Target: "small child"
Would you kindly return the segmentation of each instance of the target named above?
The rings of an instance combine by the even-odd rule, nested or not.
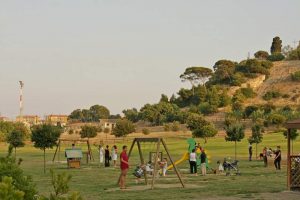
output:
[[[144,166],[142,165],[138,166],[137,165],[136,169],[135,169],[133,174],[136,178],[136,184],[140,183],[141,177],[143,176],[144,168],[143,170]]]
[[[160,163],[160,165],[162,169],[162,175],[165,176],[166,176],[167,166],[167,158],[163,158],[163,159]]]
[[[152,175],[153,171],[153,169],[151,161],[150,161],[146,164],[145,169],[145,171],[151,175]]]
[[[217,161],[218,166],[219,164],[218,169],[219,173],[223,173],[224,172],[224,168],[222,163],[219,161]]]

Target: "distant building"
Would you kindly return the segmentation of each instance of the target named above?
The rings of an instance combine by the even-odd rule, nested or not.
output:
[[[2,116],[0,116],[0,121],[5,121],[3,122],[10,121],[9,118]]]
[[[46,115],[45,122],[46,123],[48,123],[53,125],[57,125],[66,126],[68,121],[68,115],[48,115],[47,117]]]
[[[36,125],[41,123],[40,117],[36,115],[25,115],[21,116],[17,116],[16,119],[17,122],[22,122],[31,126]]]
[[[100,125],[103,129],[108,128],[110,129],[110,131],[115,127],[117,119],[100,119]]]

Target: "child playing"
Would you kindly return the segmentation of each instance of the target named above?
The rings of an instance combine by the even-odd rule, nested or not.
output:
[[[166,176],[167,166],[167,158],[162,158],[164,159],[160,162],[160,166],[162,169],[162,175],[165,176]]]
[[[219,161],[217,161],[218,166],[219,164],[218,169],[219,173],[223,173],[224,172],[224,168],[222,163]]]

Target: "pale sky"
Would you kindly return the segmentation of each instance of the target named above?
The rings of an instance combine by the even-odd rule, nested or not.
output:
[[[284,45],[288,44],[293,45],[293,40],[300,40],[300,0],[294,0],[221,0],[215,1],[185,0],[48,0],[0,0],[0,111],[1,115],[13,118],[19,113],[19,80],[24,80],[24,114],[36,114],[42,117],[46,114],[68,114],[76,108],[88,108],[92,105],[99,104],[107,106],[113,114],[121,113],[122,109],[134,107],[138,108],[147,103],[153,103],[158,101],[162,93],[169,95],[177,92],[181,87],[190,87],[180,81],[179,76],[188,66],[203,66],[212,67],[215,62],[220,59],[229,59],[238,61],[247,57],[248,52],[252,54],[258,50],[269,50],[273,36],[280,36]]]

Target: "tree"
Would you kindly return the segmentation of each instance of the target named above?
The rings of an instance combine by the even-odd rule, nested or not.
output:
[[[169,101],[168,96],[164,94],[161,94],[161,97],[159,102],[163,102],[168,103]]]
[[[20,130],[16,129],[14,130],[10,133],[7,136],[7,141],[15,150],[15,158],[16,156],[16,148],[18,147],[22,147],[26,144],[24,144],[25,137],[25,133]]]
[[[127,109],[122,111],[125,117],[126,118],[131,121],[134,122],[134,123],[139,121],[140,119],[138,110],[135,108],[131,108],[133,109]]]
[[[187,67],[184,73],[180,75],[180,79],[181,78],[183,82],[188,81],[190,82],[192,86],[193,94],[194,96],[194,88],[197,83],[199,83],[202,85],[206,84],[205,83],[212,74],[213,74],[211,69],[204,67],[189,67],[188,69]]]
[[[32,180],[31,176],[26,175],[25,176],[23,171],[20,166],[22,161],[20,158],[18,163],[14,157],[11,157],[11,151],[9,151],[7,156],[3,157],[0,157],[0,181],[7,182],[2,180],[6,179],[3,177],[10,177],[12,180],[12,184],[15,189],[14,190],[22,191],[24,194],[24,200],[31,200],[36,198],[34,197],[37,193],[35,186],[35,185]],[[4,199],[2,195],[4,195],[4,191],[0,188],[0,200]],[[9,184],[5,183],[6,186],[9,186]],[[11,200],[15,200],[14,198]]]
[[[205,120],[203,116],[198,114],[192,113],[194,114],[190,114],[187,121],[187,127],[191,130],[194,137],[198,137],[203,138],[207,143],[207,138],[212,137],[214,137],[217,133],[217,131],[212,123]]]
[[[277,36],[273,38],[273,40],[270,51],[271,51],[271,54],[277,53],[281,53],[282,43],[282,39],[281,41],[280,37]]]
[[[19,190],[14,187],[13,183],[13,179],[10,177],[4,176],[6,177],[3,177],[1,182],[0,183],[0,199],[3,200],[23,200],[24,198],[24,192]]]
[[[245,134],[244,135],[245,127],[240,123],[236,123],[238,122],[231,124],[227,126],[225,126],[225,130],[227,135],[225,136],[225,140],[228,141],[234,141],[235,143],[235,159],[236,161],[237,149],[237,142],[239,142],[244,138]]]
[[[123,137],[131,133],[135,132],[135,128],[134,124],[130,121],[126,119],[121,119],[117,121],[115,126],[113,130],[112,129],[112,134],[116,136],[117,137]]]
[[[296,129],[291,129],[290,136],[290,138],[292,142],[292,154],[293,152],[293,143],[297,138],[299,135],[298,130]],[[283,134],[287,140],[287,138],[288,130],[285,130],[283,133]]]
[[[87,139],[97,136],[97,127],[88,125],[85,125],[81,127],[81,129],[80,134],[81,138],[89,138]]]
[[[256,145],[256,160],[257,158],[257,148],[258,144],[262,142],[263,137],[262,132],[262,126],[259,124],[254,124],[251,129],[252,130],[252,134],[248,139],[249,143],[251,144],[255,143]]]
[[[46,149],[53,148],[53,146],[57,145],[57,141],[60,136],[62,132],[62,130],[60,127],[54,126],[47,124],[43,124],[45,125],[39,125],[35,126],[32,128],[32,132],[31,141],[34,142],[34,147],[43,150],[44,154],[44,173],[46,173],[46,162],[45,153]]]
[[[98,119],[108,119],[110,115],[110,111],[104,106],[100,105],[95,105],[91,106],[89,110],[90,110],[92,118],[92,121],[97,122],[100,120]]]
[[[259,50],[261,51],[258,51],[254,54],[255,58],[262,60],[266,60],[269,55],[269,53],[265,51]]]
[[[228,84],[232,84],[233,78],[233,77],[235,70],[236,63],[232,61],[228,60],[218,60],[213,67],[214,71],[215,71],[212,77],[212,81],[215,83],[221,83]]]
[[[44,196],[41,197],[41,200],[82,200],[82,198],[79,192],[74,192],[70,193],[69,184],[70,181],[72,177],[71,175],[67,175],[64,171],[62,174],[56,174],[52,169],[50,170],[51,176],[51,181],[54,191],[54,193],[50,193],[50,197],[48,198]]]
[[[70,115],[68,117],[69,120],[80,120],[80,122],[83,118],[83,114],[81,110],[82,109],[77,109],[73,111],[72,111]]]
[[[0,121],[0,141],[2,142],[6,141],[7,135],[9,133],[13,131],[15,127],[14,128],[14,124],[15,123],[11,122]]]

